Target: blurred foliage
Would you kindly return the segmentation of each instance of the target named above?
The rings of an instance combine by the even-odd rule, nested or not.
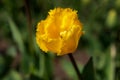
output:
[[[80,71],[84,73],[83,74],[86,78],[84,79],[90,78],[87,80],[93,80],[93,76],[96,80],[120,80],[120,21],[120,0],[66,0],[14,0],[0,0],[0,80],[52,80],[57,79],[55,80],[63,79],[59,77],[55,79],[56,73],[55,75],[54,69],[57,67],[53,64],[56,60],[56,58],[60,60],[61,62],[59,63],[63,69],[66,75],[67,79],[77,80],[77,77],[72,66],[67,60],[68,59],[62,59],[61,57],[57,57],[50,53],[46,54],[40,50],[36,44],[35,39],[35,31],[37,23],[41,20],[46,18],[47,15],[49,10],[54,8],[57,7],[69,7],[78,11],[78,14],[79,18],[83,24],[85,33],[80,40],[78,50],[83,50],[90,56],[92,56],[93,60],[94,61],[87,61],[89,62],[85,65],[78,63],[79,65]],[[30,19],[32,23],[28,23]],[[27,1],[27,4],[25,4],[25,1]],[[28,5],[28,8],[24,7]],[[30,17],[31,19],[28,18]]]

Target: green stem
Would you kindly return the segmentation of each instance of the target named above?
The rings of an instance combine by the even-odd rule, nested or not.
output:
[[[76,72],[78,76],[79,80],[83,80],[82,74],[80,73],[76,63],[73,56],[72,57],[72,53],[68,54],[69,57],[71,61],[71,62],[73,65]]]
[[[29,0],[24,0],[25,9],[26,13],[27,22],[28,26],[29,38],[28,37],[29,41],[29,48],[31,53],[33,53],[33,42],[32,29],[32,19],[30,9]]]

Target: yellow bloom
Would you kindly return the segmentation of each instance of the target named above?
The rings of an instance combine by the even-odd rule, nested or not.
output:
[[[62,55],[70,53],[73,53],[76,49],[78,45],[79,39],[83,32],[82,29],[82,25],[79,20],[77,15],[77,11],[73,10],[69,8],[55,8],[54,10],[50,10],[49,14],[46,19],[39,22],[37,26],[36,35],[36,39],[37,43],[41,50],[46,51],[44,52],[48,52],[49,51],[54,53],[58,55]]]

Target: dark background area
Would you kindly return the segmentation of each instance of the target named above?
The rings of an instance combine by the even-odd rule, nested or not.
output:
[[[80,21],[82,22],[85,33],[81,38],[79,42],[79,45],[77,50],[73,55],[78,65],[81,72],[81,74],[90,57],[93,57],[94,68],[95,74],[94,73],[95,79],[96,80],[120,80],[120,0],[0,0],[0,80],[78,80],[77,76],[67,55],[61,56],[56,56],[50,53],[46,54],[40,50],[36,44],[35,38],[36,26],[39,21],[44,19],[47,17],[49,9],[54,9],[55,7],[70,8],[77,10]],[[88,70],[88,73],[92,71]]]

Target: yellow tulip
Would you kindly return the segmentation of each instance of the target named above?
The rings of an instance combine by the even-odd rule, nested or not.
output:
[[[46,19],[39,22],[37,26],[36,33],[36,41],[41,50],[43,50],[45,52],[52,52],[58,55],[62,55],[72,53],[75,51],[78,45],[79,39],[80,37],[83,33],[82,29],[82,25],[78,18],[77,11],[73,10],[69,8],[56,8],[52,10],[51,10],[48,12],[49,14]]]

